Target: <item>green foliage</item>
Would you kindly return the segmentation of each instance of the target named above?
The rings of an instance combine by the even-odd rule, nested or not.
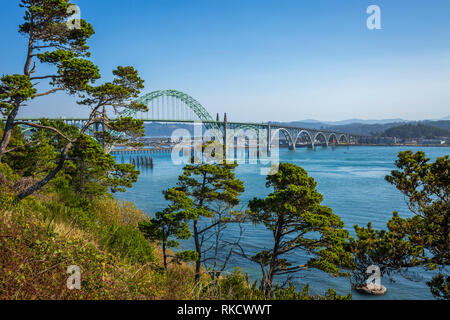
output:
[[[419,123],[416,124],[408,124],[402,125],[387,129],[382,135],[389,137],[397,137],[403,139],[419,138],[423,138],[432,139],[440,137],[450,137],[450,131],[432,126]]]
[[[243,274],[241,268],[236,268],[232,274],[226,275],[219,279],[220,290],[222,298],[225,300],[249,300],[264,299],[264,295],[259,292],[258,289],[253,286],[249,283],[248,276]]]
[[[183,251],[175,253],[175,258],[178,263],[182,262],[180,261],[189,262],[194,262],[198,260],[198,253],[192,250],[187,250]]]
[[[38,125],[54,128],[64,135],[75,141],[69,153],[64,167],[59,175],[64,177],[70,181],[70,185],[77,194],[92,197],[103,195],[110,189],[114,192],[122,192],[131,187],[137,180],[139,173],[132,164],[116,164],[114,157],[105,153],[101,146],[93,139],[85,135],[80,135],[79,130],[76,126],[68,125],[61,120],[51,121],[42,118]],[[19,174],[26,177],[40,178],[50,170],[56,167],[60,157],[60,150],[64,148],[67,142],[59,133],[43,128],[33,129],[27,143],[18,126],[13,132],[10,146],[19,148],[6,154],[4,161],[10,165]]]
[[[69,161],[66,166],[65,172],[71,177],[71,184],[75,192],[93,197],[104,194],[111,188],[114,192],[119,191],[125,191],[125,187],[131,187],[133,183],[137,181],[139,171],[135,170],[133,165],[125,164],[117,164],[113,156],[106,154],[98,143],[88,136],[84,135],[79,137],[70,152],[68,157]]]
[[[37,56],[41,63],[51,64],[57,66],[57,74],[53,77],[49,84],[54,87],[66,89],[70,94],[74,94],[80,91],[85,90],[87,85],[100,78],[100,75],[98,67],[88,60],[82,58],[78,58],[73,51],[59,49],[51,52],[46,52],[42,54],[38,54]]]
[[[238,164],[200,164],[186,165],[183,170],[183,174],[179,176],[177,187],[168,191],[167,195],[171,196],[174,205],[183,207],[186,212],[186,217],[193,222],[193,237],[198,258],[196,262],[196,281],[200,280],[200,270],[203,260],[205,252],[203,247],[204,243],[202,240],[207,234],[212,229],[219,224],[240,220],[240,212],[235,212],[231,209],[240,203],[239,196],[244,190],[243,182],[235,177],[234,170]],[[220,212],[220,208],[225,208],[229,209],[225,215],[220,214],[220,220],[214,220]],[[202,217],[207,219],[200,221]]]
[[[179,243],[172,238],[187,240],[191,237],[191,232],[186,221],[190,218],[189,211],[192,205],[192,200],[182,192],[172,188],[164,192],[166,200],[170,201],[171,205],[161,212],[157,212],[154,218],[141,222],[139,227],[147,239],[161,243],[163,252],[164,267],[167,271],[168,264],[167,257],[168,257],[167,248],[175,248],[179,246]],[[185,260],[185,261],[192,260],[193,256],[188,252],[180,253],[176,256],[176,261]]]
[[[106,239],[107,226],[103,225],[104,232],[77,229],[77,223],[58,214],[57,208],[67,209],[67,202],[47,200],[43,203],[30,197],[12,207],[0,207],[0,270],[0,295],[2,299],[48,299],[52,300],[59,299],[132,299],[153,298],[160,281],[155,271],[148,266],[148,262],[152,260],[150,245],[143,239],[136,227],[125,230],[111,230],[113,239],[109,247],[102,243],[102,239]],[[69,265],[78,265],[81,270],[81,290],[66,289],[67,269]],[[4,196],[0,190],[0,199]],[[104,223],[97,220],[97,225]],[[94,212],[93,217],[99,217]],[[146,260],[142,264],[137,262]]]
[[[19,32],[27,36],[29,40],[28,44],[27,57],[24,70],[24,75],[7,75],[2,77],[2,84],[0,88],[0,107],[4,115],[8,115],[14,107],[18,107],[24,102],[35,97],[37,90],[31,80],[39,80],[50,79],[49,85],[58,90],[67,90],[72,94],[84,89],[89,82],[99,78],[98,68],[91,62],[80,57],[90,55],[86,43],[87,39],[94,33],[92,26],[82,19],[80,24],[81,28],[72,30],[66,26],[66,21],[72,15],[67,12],[70,2],[65,0],[22,0],[20,6],[25,9],[24,22],[19,28]],[[54,75],[38,76],[31,75],[36,72],[36,65],[31,63],[35,55],[40,62],[55,66],[57,70]],[[48,51],[39,53],[43,49]],[[50,91],[42,95],[55,92]]]
[[[93,199],[88,195],[84,196],[74,192],[68,181],[60,176],[55,182],[55,189],[58,193],[60,197],[60,202],[50,202],[46,205],[48,209],[45,220],[52,222],[58,220],[69,222],[82,229],[96,234],[101,244],[111,252],[118,255],[123,258],[127,258],[132,263],[146,263],[154,260],[153,250],[150,244],[135,225],[124,222],[120,224],[100,214],[96,209],[100,207],[94,205],[96,201],[101,201],[101,198]]]
[[[60,150],[63,149],[67,141],[54,131],[42,129],[32,129],[28,138],[25,138],[18,125],[13,130],[12,138],[9,144],[11,148],[19,148],[5,155],[4,162],[8,163],[16,172],[23,176],[40,178],[44,174],[55,167],[60,154]],[[50,121],[46,119],[41,119],[39,125],[55,128],[68,137],[74,138],[78,135],[79,129],[75,126],[67,125],[63,120]]]
[[[120,66],[117,69],[113,70],[114,80],[97,86],[89,86],[82,97],[82,101],[77,102],[81,105],[91,106],[97,113],[101,112],[101,116],[98,116],[95,121],[102,126],[103,130],[95,133],[97,140],[101,141],[106,151],[109,146],[115,144],[128,144],[128,138],[143,136],[144,132],[143,121],[127,117],[121,117],[113,120],[108,117],[106,107],[112,107],[115,114],[118,110],[149,111],[146,105],[137,103],[133,100],[138,97],[140,92],[144,87],[144,81],[138,76],[138,72],[132,67],[128,66],[124,67]],[[122,132],[124,135],[117,134]]]
[[[405,241],[403,233],[398,233],[393,230],[375,230],[369,222],[367,228],[355,226],[357,241],[351,236],[350,247],[353,253],[356,266],[355,270],[352,275],[352,286],[356,287],[365,283],[368,276],[366,273],[368,267],[372,265],[378,266],[383,274],[389,274],[400,266],[414,266],[420,263],[420,257],[423,253],[423,247],[416,247],[409,241]],[[402,218],[398,218],[398,213],[394,213],[394,217],[388,224],[392,226]]]
[[[270,295],[275,276],[291,274],[312,267],[326,272],[335,276],[342,276],[348,274],[341,271],[341,268],[353,268],[352,255],[346,250],[348,235],[348,231],[343,229],[344,224],[337,215],[333,214],[332,209],[322,205],[323,197],[316,189],[316,183],[313,178],[308,176],[305,170],[291,163],[281,163],[277,173],[267,177],[266,187],[272,187],[273,191],[264,199],[255,199],[249,202],[250,218],[255,224],[263,224],[273,235],[273,248],[261,251],[250,259],[259,264],[263,273],[261,285],[266,295]],[[293,265],[286,258],[292,251],[299,250],[305,250],[313,256],[305,265]]]
[[[272,290],[270,298],[272,300],[351,300],[352,298],[351,293],[346,296],[341,296],[337,294],[335,290],[329,289],[322,295],[312,295],[310,291],[310,287],[308,284],[299,290],[291,283],[285,288],[281,288],[277,286]]]
[[[50,202],[46,205],[48,209],[45,219],[51,221],[58,219],[72,223],[84,230],[98,230],[100,222],[98,217],[93,210],[92,201],[90,198],[74,193],[68,181],[63,177],[58,177],[55,181],[55,190],[58,194],[60,201],[54,202]]]
[[[412,267],[422,266],[428,269],[434,270],[440,268],[444,268],[449,265],[449,250],[450,244],[449,240],[450,224],[449,220],[450,206],[449,181],[450,160],[448,156],[438,158],[434,163],[430,163],[423,152],[404,151],[399,153],[396,165],[400,170],[392,171],[386,180],[396,186],[405,196],[410,209],[415,214],[408,218],[401,218],[395,211],[392,219],[388,222],[386,231],[373,230],[370,223],[367,228],[355,226],[358,240],[352,240],[352,249],[355,254],[357,264],[364,265],[369,263],[378,265],[387,273],[393,272]],[[438,279],[430,282],[434,287],[433,294],[436,294]]]
[[[21,0],[20,7],[25,9],[24,23],[19,26],[19,32],[25,35],[31,36],[33,41],[42,43],[34,46],[38,48],[49,46],[59,48],[63,48],[74,52],[79,55],[90,55],[86,51],[90,48],[86,46],[86,42],[94,33],[92,26],[81,18],[80,24],[81,29],[71,29],[67,27],[66,23],[71,14],[68,9],[71,4],[68,0]]]
[[[10,182],[16,181],[19,177],[8,164],[4,163],[0,163],[0,174],[7,180],[4,182],[8,181],[12,181]]]
[[[79,28],[68,27],[67,20],[72,13],[67,11],[72,4],[67,0],[22,0],[20,6],[25,9],[24,23],[19,27],[19,32],[28,36],[28,46],[23,75],[6,75],[1,78],[0,93],[0,112],[8,116],[0,144],[0,163],[6,154],[16,151],[5,160],[21,174],[38,180],[33,183],[18,190],[16,199],[21,200],[44,187],[64,169],[71,179],[73,188],[78,192],[94,196],[104,194],[110,186],[112,192],[123,191],[135,182],[139,173],[133,166],[125,164],[116,164],[113,158],[109,156],[109,146],[115,143],[127,143],[129,137],[144,136],[143,122],[129,117],[121,117],[116,120],[108,119],[106,108],[111,107],[114,113],[125,110],[146,111],[147,107],[134,101],[144,87],[144,82],[133,67],[119,67],[113,71],[114,80],[97,86],[92,85],[100,76],[98,67],[84,57],[90,57],[86,43],[88,38],[95,33],[92,26],[82,19]],[[44,119],[39,124],[19,122],[15,120],[20,108],[25,101],[62,90],[82,96],[82,100],[78,103],[92,108],[88,123],[81,129],[64,125],[62,121],[51,122]],[[18,124],[34,127],[34,132],[29,139],[13,137],[18,135],[15,131]],[[103,130],[95,133],[95,138],[103,143],[103,154],[94,142],[88,139],[84,134],[94,126],[98,128],[101,123]],[[36,62],[52,66],[56,69],[54,73],[36,77]],[[50,88],[47,92],[37,93],[35,86],[37,80],[47,80]],[[13,149],[7,150],[9,143],[13,143]],[[122,137],[117,133],[125,133],[127,137]]]
[[[433,277],[433,279],[432,280],[427,282],[427,284],[430,288],[431,293],[437,298],[443,300],[450,300],[450,276],[445,276],[442,274],[438,274],[437,276]]]
[[[221,299],[230,300],[351,300],[352,296],[350,294],[346,296],[339,296],[333,289],[329,289],[324,295],[315,295],[311,294],[309,284],[298,290],[291,282],[286,288],[282,288],[277,285],[273,288],[269,296],[267,298],[263,291],[256,284],[250,285],[247,275],[243,275],[241,269],[236,268],[233,273],[222,277],[219,281]]]
[[[118,226],[112,225],[107,231],[104,236],[104,241],[108,248],[122,257],[126,257],[133,263],[139,262],[140,263],[146,263],[154,260],[153,250],[150,244],[136,227],[132,226]]]
[[[13,170],[6,164],[0,162],[0,208],[8,208],[14,206],[15,202],[15,198],[13,194],[10,189],[11,184],[15,183],[19,178],[19,176],[13,172]]]
[[[16,149],[7,149],[16,126],[20,124],[35,127],[36,125],[15,121],[20,109],[26,101],[60,91],[65,91],[71,94],[75,94],[86,89],[88,84],[93,82],[100,77],[98,67],[84,58],[90,55],[85,41],[94,33],[92,26],[82,19],[79,28],[70,28],[67,22],[72,13],[68,10],[71,4],[68,0],[21,0],[19,6],[25,10],[24,21],[19,27],[19,32],[28,37],[26,52],[25,64],[23,70],[23,75],[5,75],[1,78],[0,93],[0,112],[7,117],[0,143],[0,163],[3,159],[4,155]],[[55,166],[50,166],[48,174],[39,181],[18,192],[18,201],[46,185],[61,170],[67,151],[61,152],[61,161]],[[52,72],[46,71],[46,75],[36,75],[37,69],[37,63],[50,65]],[[37,93],[37,84],[45,80],[49,87],[43,92]],[[59,133],[55,128],[46,126],[44,129]],[[49,155],[52,150],[45,150]],[[34,173],[28,172],[29,177]],[[62,134],[66,140],[70,140]]]
[[[214,207],[218,202],[222,202],[234,206],[238,205],[240,201],[238,197],[244,190],[243,182],[235,177],[233,170],[237,167],[237,164],[202,164],[198,165],[188,165],[184,167],[183,174],[179,176],[179,181],[176,190],[182,191],[193,200],[193,209],[191,212],[196,220],[199,216],[212,217],[215,212]]]
[[[449,219],[450,209],[450,195],[449,191],[450,181],[450,160],[448,156],[438,158],[434,163],[430,163],[423,152],[412,153],[411,151],[400,152],[396,165],[401,171],[393,171],[390,176],[386,177],[387,181],[395,185],[408,199],[409,207],[415,215],[411,218],[406,219],[394,218],[388,224],[388,228],[407,237],[414,247],[423,248],[430,252],[430,257],[422,256],[424,263],[431,268],[438,266],[448,265],[450,256],[449,244],[450,223]]]
[[[1,77],[0,92],[0,111],[3,116],[7,116],[14,107],[14,104],[18,101],[24,101],[31,100],[36,92],[36,90],[33,86],[30,80],[30,76],[15,74],[13,75],[5,75]]]

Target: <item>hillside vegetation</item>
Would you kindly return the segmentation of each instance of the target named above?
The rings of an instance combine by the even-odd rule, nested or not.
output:
[[[387,130],[391,128],[398,127],[405,125],[405,122],[400,122],[396,121],[384,123],[366,123],[356,122],[344,124],[330,124],[319,122],[306,122],[299,121],[295,122],[284,123],[284,124],[302,127],[307,128],[325,130],[343,132],[351,134],[372,135],[376,136],[382,134]],[[415,125],[420,124],[436,128],[439,128],[450,131],[450,120],[431,121],[428,120],[419,122],[413,121],[406,123],[410,125]]]
[[[434,139],[440,137],[450,137],[450,131],[443,129],[420,123],[416,124],[407,124],[387,129],[382,135],[389,137],[397,137],[403,139],[419,138]]]
[[[167,272],[163,268],[161,250],[158,243],[152,243],[146,240],[138,228],[138,223],[148,219],[144,213],[136,208],[132,203],[118,201],[107,195],[93,198],[78,195],[61,185],[55,185],[42,192],[17,203],[13,191],[21,187],[27,180],[14,174],[6,164],[0,164],[0,299],[193,299],[265,299],[264,295],[255,285],[251,285],[245,275],[239,270],[213,281],[205,273],[198,284],[194,283],[194,268],[186,263],[171,264]],[[284,290],[275,290],[272,299],[331,299],[340,298],[331,291],[324,296],[310,297],[308,286],[297,292],[292,286]],[[69,290],[66,285],[68,275],[67,268],[73,264],[81,268],[81,290]]]

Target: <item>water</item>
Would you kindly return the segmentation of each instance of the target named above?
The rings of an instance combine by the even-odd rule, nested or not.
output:
[[[387,222],[392,216],[392,211],[398,211],[400,216],[405,217],[412,215],[406,205],[403,195],[393,186],[384,180],[385,176],[395,169],[394,162],[399,151],[410,150],[416,151],[421,150],[433,161],[438,157],[449,154],[450,147],[372,147],[358,147],[319,148],[315,151],[304,148],[293,151],[280,148],[280,161],[294,163],[304,168],[318,183],[317,189],[325,196],[323,204],[332,208],[334,213],[340,216],[348,230],[354,235],[353,227],[356,223],[361,226],[371,221],[375,228],[385,228]],[[137,183],[128,192],[117,195],[118,199],[133,201],[141,209],[150,215],[166,207],[166,202],[161,191],[174,186],[183,166],[171,163],[170,154],[152,154],[154,161],[154,169],[143,169]],[[356,292],[352,292],[354,299],[434,299],[425,283],[433,275],[420,269],[411,271],[419,273],[419,281],[409,281],[398,275],[393,283],[383,277],[382,282],[388,289],[387,294],[382,297],[370,297],[360,295]],[[329,288],[333,288],[340,294],[347,294],[351,291],[348,279],[331,277],[317,270],[304,271],[294,278],[294,282],[301,285],[308,283],[314,293],[322,294]],[[271,191],[265,188],[265,177],[260,175],[260,165],[241,164],[236,170],[237,177],[244,181],[246,191],[241,197],[241,203],[244,207],[250,199],[267,195]],[[271,235],[261,226],[246,225],[242,242],[251,253],[270,245]],[[252,281],[260,278],[259,266],[248,262],[237,255],[232,262],[232,266],[240,266],[244,272],[248,272]],[[290,258],[301,263],[307,261],[307,256],[302,252],[298,252]],[[191,240],[182,244],[183,248],[194,248]],[[237,234],[238,230],[229,230]]]

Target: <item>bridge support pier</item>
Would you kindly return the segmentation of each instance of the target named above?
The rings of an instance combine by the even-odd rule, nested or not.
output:
[[[229,159],[228,153],[229,151],[227,146],[228,144],[228,126],[227,115],[225,112],[224,116],[223,129],[224,134],[223,135],[223,147],[224,149],[223,154],[224,160],[225,162],[228,158]],[[234,139],[233,142],[234,144]]]

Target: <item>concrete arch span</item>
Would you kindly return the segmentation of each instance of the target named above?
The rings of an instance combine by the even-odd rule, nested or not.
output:
[[[295,143],[291,135],[287,129],[283,128],[279,128],[275,130],[274,130],[270,137],[270,144],[274,143],[273,142],[273,140],[278,133],[278,136],[281,131],[287,139],[288,140],[289,146],[291,149],[295,150]]]
[[[327,137],[324,133],[320,132],[317,132],[314,137],[314,143],[315,145],[317,140],[318,142],[318,138],[321,137],[322,137],[324,141],[326,146],[328,147],[328,141]]]

